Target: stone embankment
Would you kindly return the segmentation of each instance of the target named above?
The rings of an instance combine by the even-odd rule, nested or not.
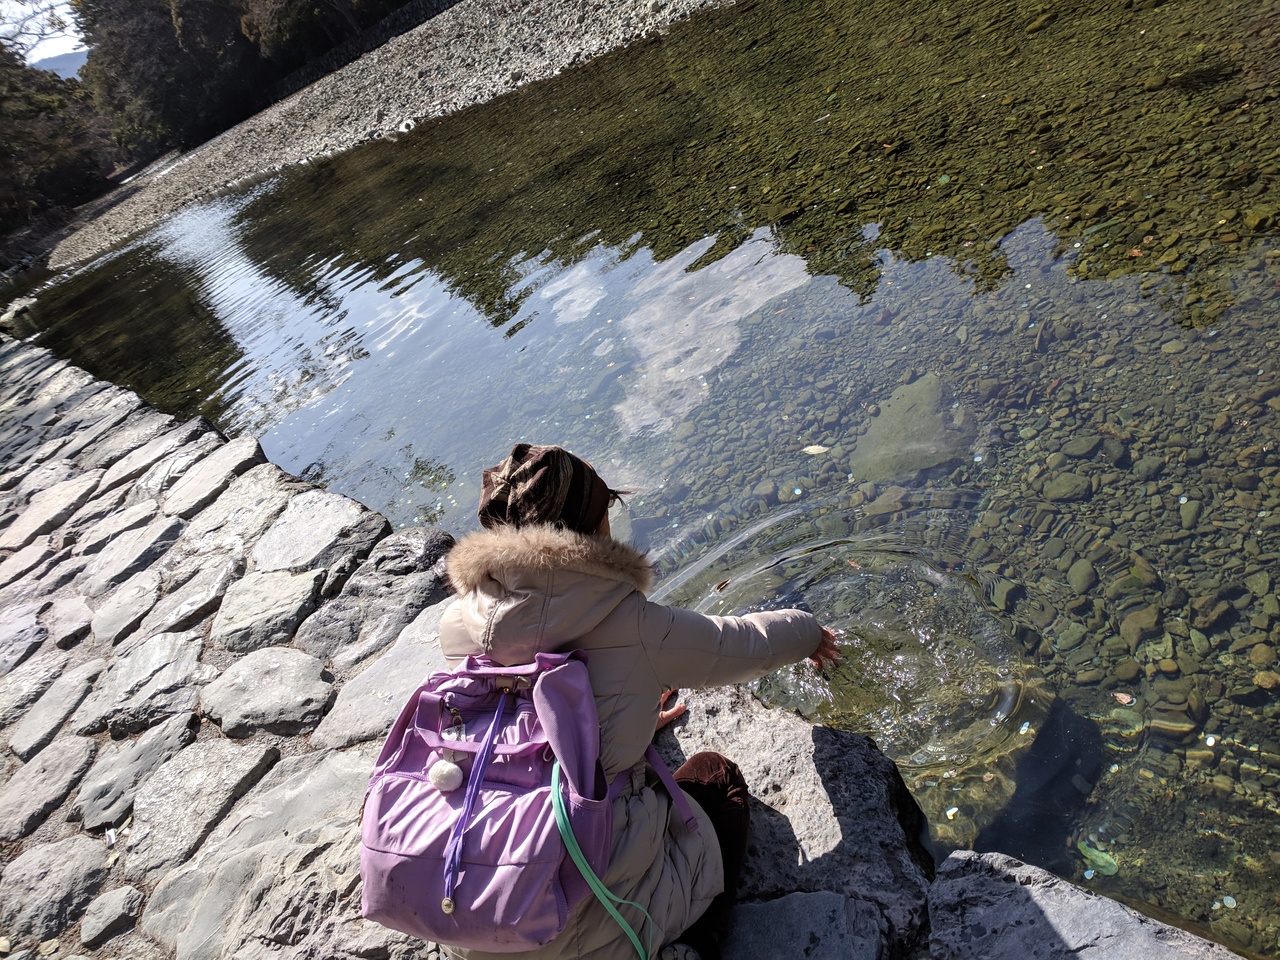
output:
[[[437,529],[399,530],[362,505],[294,478],[267,462],[254,439],[227,440],[202,418],[183,424],[32,345],[3,338],[0,349],[0,956],[159,958],[403,958],[433,955],[434,949],[360,918],[357,813],[376,752],[400,705],[423,676],[442,665],[434,635],[448,591],[439,562],[453,539]],[[740,761],[755,796],[749,861],[727,957],[1065,957],[1087,949],[1101,957],[1229,957],[1230,952],[1000,855],[954,854],[937,869],[925,848],[926,822],[893,765],[865,738],[814,727],[732,690],[692,694],[689,715],[661,743],[670,760],[710,747]]]

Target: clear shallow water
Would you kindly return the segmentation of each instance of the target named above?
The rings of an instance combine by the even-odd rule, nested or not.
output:
[[[171,410],[212,415],[227,432],[259,434],[271,459],[381,510],[396,524],[438,523],[458,533],[470,526],[480,472],[521,437],[562,443],[590,457],[611,482],[636,491],[614,529],[650,549],[663,577],[659,596],[718,612],[802,603],[845,632],[848,660],[832,679],[785,673],[761,686],[761,696],[878,737],[929,814],[937,844],[1001,849],[1200,924],[1227,941],[1273,956],[1280,942],[1277,703],[1268,683],[1277,640],[1277,250],[1274,26],[1253,7],[1104,9],[1029,31],[1014,7],[986,2],[959,12],[910,3],[880,17],[839,4],[744,4],[553,82],[191,210],[44,292],[32,322],[43,343]]]

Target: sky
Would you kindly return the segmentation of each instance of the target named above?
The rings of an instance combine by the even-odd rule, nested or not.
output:
[[[83,40],[72,28],[66,33],[56,36],[52,36],[33,47],[26,54],[27,61],[32,62],[83,48]],[[0,0],[0,17],[5,25],[9,25],[9,19],[20,7],[11,0]],[[65,10],[70,6],[66,3],[56,4]],[[70,14],[64,14],[64,19],[70,23]]]

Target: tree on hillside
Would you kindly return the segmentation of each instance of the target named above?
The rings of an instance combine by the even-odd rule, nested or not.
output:
[[[20,56],[24,56],[41,41],[63,33],[67,26],[64,16],[66,0],[9,0],[0,14],[0,43]]]
[[[105,185],[98,139],[94,135],[92,113],[82,96],[79,84],[27,66],[15,48],[0,42],[0,231],[8,232],[26,224],[33,217],[54,206],[78,204],[101,192]]]

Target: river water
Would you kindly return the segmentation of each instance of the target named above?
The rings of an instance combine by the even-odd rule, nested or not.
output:
[[[211,416],[229,435],[256,434],[275,463],[379,509],[396,524],[471,529],[480,473],[519,439],[560,443],[590,458],[611,484],[633,490],[613,529],[648,549],[660,570],[658,597],[715,613],[803,605],[843,632],[846,660],[826,679],[795,669],[761,682],[759,695],[825,722],[870,733],[896,761],[930,819],[935,846],[1002,850],[1266,956],[1280,956],[1280,766],[1277,578],[1280,248],[1280,8],[1276,3],[1110,2],[1091,6],[788,1],[747,2],[676,25],[662,36],[412,132],[278,175],[188,211],[42,290],[25,332],[100,376],[131,386],[163,410]]]

